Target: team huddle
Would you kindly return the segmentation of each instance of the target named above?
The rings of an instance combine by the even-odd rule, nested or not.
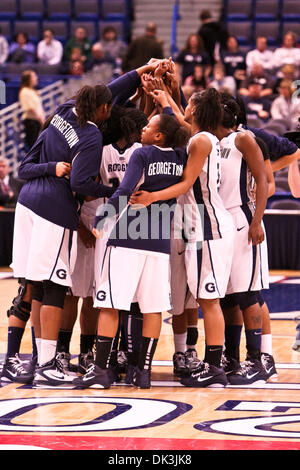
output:
[[[270,191],[269,185],[270,161],[266,144],[247,128],[242,102],[227,93],[221,93],[212,88],[193,94],[187,104],[176,77],[174,64],[170,59],[158,60],[152,59],[149,63],[118,78],[108,85],[84,86],[73,99],[61,105],[47,121],[39,137],[19,167],[19,177],[25,181],[16,206],[12,269],[21,286],[9,312],[8,347],[1,380],[32,383],[34,387],[53,387],[67,385],[77,388],[108,388],[125,372],[125,384],[150,389],[152,362],[160,335],[163,312],[171,312],[175,347],[173,359],[174,372],[186,387],[220,387],[265,381],[276,372],[272,354],[269,312],[261,291],[269,287],[267,247],[262,219]],[[79,299],[83,299],[80,314],[80,352],[77,366],[70,361],[69,346],[78,311]],[[32,325],[33,347],[32,361],[26,364],[18,355],[23,333],[29,317]],[[204,359],[198,358],[196,350],[198,313],[199,306],[203,314],[205,339]],[[245,329],[247,355],[244,361],[240,360],[240,342],[243,325]]]

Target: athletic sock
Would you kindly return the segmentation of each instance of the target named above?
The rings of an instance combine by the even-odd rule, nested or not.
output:
[[[107,337],[103,336],[97,336],[96,345],[96,355],[95,364],[101,368],[105,370],[108,366],[109,362],[114,338]]]
[[[221,361],[223,349],[223,345],[206,345],[205,349],[205,353],[204,362],[210,363],[209,364],[219,368],[221,367]]]
[[[25,329],[26,328],[14,327],[8,327],[8,336],[7,349],[7,353],[6,357],[12,357],[19,353],[20,348],[22,339]]]
[[[236,359],[238,362],[240,359],[240,344],[242,328],[242,325],[225,325],[225,353],[226,357],[230,357]]]
[[[245,330],[246,342],[247,355],[247,359],[258,360],[260,360],[261,352],[261,342],[262,330],[263,329],[259,328],[257,329],[253,329]]]
[[[81,334],[80,337],[80,353],[85,354],[93,350],[93,349],[95,342],[96,335],[91,335]]]
[[[56,356],[57,342],[56,340],[51,340],[41,339],[41,353],[39,363],[41,366],[51,361]]]
[[[189,325],[187,329],[187,334],[186,345],[187,349],[196,349],[196,347],[198,339],[198,325]]]
[[[70,348],[70,344],[73,331],[74,330],[65,330],[61,329],[59,332],[57,343],[57,352],[62,352],[69,353]]]
[[[173,336],[174,340],[174,343],[175,353],[180,352],[184,354],[187,348],[187,334],[186,332],[181,334],[175,334],[175,332]]]
[[[42,363],[40,361],[41,357],[41,342],[42,342],[41,338],[35,338],[36,345],[37,349],[37,363],[38,365]]]
[[[261,352],[264,353],[268,354],[272,356],[273,355],[272,342],[272,334],[262,334],[261,339]]]
[[[32,344],[32,358],[34,358],[38,356],[38,353],[36,341],[34,329],[34,327],[31,327]]]
[[[151,369],[151,365],[158,341],[156,338],[142,337],[142,342],[140,354],[139,353],[138,368],[141,370],[147,369]]]

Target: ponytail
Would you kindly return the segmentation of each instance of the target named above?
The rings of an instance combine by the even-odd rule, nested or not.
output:
[[[178,121],[173,117],[169,115],[165,114],[161,114],[160,117],[159,130],[164,136],[164,141],[165,147],[183,147],[187,144],[189,137],[188,131],[178,123]]]
[[[223,113],[222,126],[227,129],[229,129],[237,125],[238,119],[238,117],[240,110],[239,106],[235,99],[228,93],[224,92],[222,93],[221,94],[221,100],[223,107]]]
[[[195,122],[201,131],[206,131],[210,132],[215,131],[217,127],[221,124],[223,113],[220,95],[218,91],[214,88],[209,88],[206,90],[201,92],[197,92],[192,95],[191,99],[195,106],[195,110],[194,117]]]
[[[78,92],[75,99],[75,108],[77,115],[78,122],[81,127],[85,125],[89,121],[93,121],[97,110],[102,104],[111,104],[112,99],[112,95],[110,89],[104,85],[90,86],[86,85],[81,88]]]

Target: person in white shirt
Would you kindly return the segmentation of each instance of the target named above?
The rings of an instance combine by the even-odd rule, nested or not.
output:
[[[300,48],[297,47],[297,36],[294,32],[290,31],[284,34],[282,47],[278,48],[274,51],[273,57],[274,69],[277,70],[277,75],[281,77],[281,68],[286,64],[294,64],[297,68],[298,72],[300,65]]]
[[[294,90],[291,81],[282,80],[280,84],[278,89],[279,95],[273,102],[271,108],[271,115],[272,119],[284,119],[287,123],[289,130],[296,130],[297,125],[300,114],[300,100],[297,96],[293,97]]]
[[[22,118],[24,126],[25,136],[25,143],[29,149],[32,147],[40,132],[45,120],[45,114],[40,96],[36,90],[38,83],[38,77],[33,70],[25,70],[22,74],[21,81],[21,85],[19,93],[19,100],[23,113]]]
[[[56,65],[60,63],[62,59],[63,51],[63,47],[60,41],[54,39],[54,34],[52,30],[46,29],[43,34],[43,40],[38,43],[37,49],[37,53],[38,61],[50,65]]]
[[[254,63],[260,63],[265,71],[272,72],[274,66],[273,59],[273,52],[267,48],[267,38],[264,36],[258,36],[256,39],[256,48],[248,52],[246,56],[247,73],[250,74]]]
[[[6,62],[9,52],[9,46],[5,36],[2,35],[2,31],[0,27],[0,65],[1,65]]]

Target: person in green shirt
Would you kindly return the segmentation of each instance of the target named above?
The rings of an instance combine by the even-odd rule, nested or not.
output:
[[[74,35],[69,39],[65,45],[64,50],[63,59],[65,62],[69,62],[72,49],[76,48],[80,48],[81,52],[85,59],[85,60],[90,59],[91,55],[92,44],[91,40],[87,37],[87,33],[84,27],[78,27],[75,31]]]

